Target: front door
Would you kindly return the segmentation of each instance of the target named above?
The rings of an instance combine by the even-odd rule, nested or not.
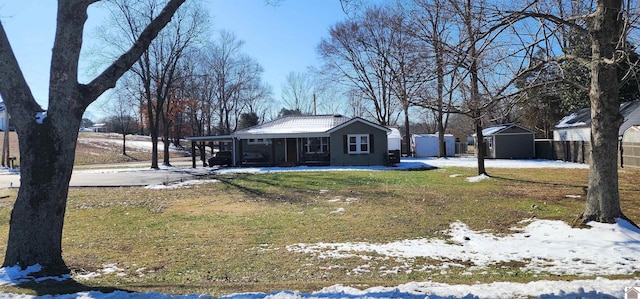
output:
[[[297,141],[297,139],[293,138],[288,138],[290,139],[286,139],[286,152],[287,162],[291,162],[296,163],[298,162]]]

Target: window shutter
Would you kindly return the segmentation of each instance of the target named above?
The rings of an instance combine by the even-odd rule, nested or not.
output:
[[[374,134],[370,134],[369,137],[369,151],[372,155],[374,152]]]
[[[347,135],[343,135],[343,148],[344,154],[347,154],[348,152],[348,139]]]

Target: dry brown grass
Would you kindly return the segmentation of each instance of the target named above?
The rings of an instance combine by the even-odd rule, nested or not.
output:
[[[141,161],[151,161],[151,152],[150,145],[147,147],[141,147],[135,144],[142,142],[150,143],[150,138],[143,136],[127,136],[126,156],[122,152],[122,148],[121,144],[122,136],[118,134],[102,133],[92,133],[82,132],[79,134],[76,151],[75,165],[83,165],[102,164],[119,163]],[[10,156],[16,157],[15,166],[19,168],[19,151],[18,140],[16,132],[10,132],[9,136]],[[175,152],[171,151],[171,158],[184,157],[185,153]],[[160,143],[158,156],[162,159],[163,153],[162,146]],[[4,142],[4,132],[0,132],[0,142]]]
[[[475,230],[486,230],[500,234],[512,233],[510,229],[526,218],[555,219],[571,222],[583,208],[585,198],[573,198],[566,195],[580,195],[587,181],[588,171],[571,169],[488,169],[495,178],[477,183],[469,183],[463,178],[474,175],[474,169],[448,168],[438,170],[414,172],[401,171],[317,172],[226,175],[216,177],[220,182],[176,190],[155,191],[139,188],[71,189],[63,242],[65,259],[75,272],[101,271],[105,264],[115,263],[126,276],[105,274],[82,283],[100,287],[117,287],[138,291],[155,291],[174,294],[205,293],[220,295],[238,292],[290,289],[309,291],[338,283],[354,286],[394,285],[410,281],[434,281],[452,283],[468,283],[502,281],[529,281],[541,279],[575,278],[522,272],[520,262],[498,264],[485,270],[451,269],[444,275],[438,270],[417,271],[426,264],[436,266],[444,262],[421,258],[409,261],[386,259],[373,254],[368,262],[357,258],[339,259],[319,259],[309,255],[287,251],[285,246],[298,243],[335,242],[366,242],[383,243],[416,238],[448,238],[444,232],[453,221],[461,221]],[[621,176],[621,197],[628,216],[636,221],[640,217],[636,186],[640,185],[640,171],[625,170]],[[6,191],[10,198],[0,200],[0,230],[6,230],[14,191]],[[388,275],[382,270],[405,266],[408,261],[415,271]],[[371,272],[355,274],[350,270],[369,263]],[[0,238],[0,252],[5,241],[3,234]],[[344,213],[333,213],[339,208],[346,208]],[[458,261],[471,266],[472,261]]]
[[[355,275],[350,271],[363,263],[361,259],[319,259],[310,255],[288,252],[285,246],[297,243],[333,242],[373,242],[382,243],[415,238],[448,238],[444,232],[453,221],[461,221],[474,230],[486,230],[499,234],[513,233],[510,229],[526,218],[555,219],[571,222],[584,208],[584,188],[587,184],[588,170],[575,169],[487,169],[494,179],[469,184],[464,178],[475,175],[475,169],[447,168],[433,171],[380,171],[275,173],[256,175],[246,174],[215,176],[221,182],[200,185],[187,189],[157,191],[140,188],[70,189],[63,242],[64,258],[75,273],[100,272],[106,264],[116,264],[126,276],[102,273],[99,277],[79,281],[93,288],[112,287],[145,292],[154,291],[173,294],[206,293],[217,296],[237,292],[289,289],[308,291],[339,283],[356,287],[397,284],[412,281],[429,281],[472,284],[477,282],[514,281],[524,282],[542,279],[571,279],[576,278],[522,272],[520,262],[498,264],[486,270],[451,269],[444,275],[437,270],[404,272],[389,276],[381,270],[404,266],[404,261],[375,256],[369,261],[371,272]],[[637,223],[640,219],[640,202],[637,195],[640,190],[640,170],[626,169],[620,171],[620,188],[622,205],[626,215]],[[7,231],[11,207],[17,190],[0,190],[0,212],[0,231]],[[442,263],[425,257],[410,261],[415,268]],[[49,293],[80,289],[76,284],[53,287]],[[79,146],[79,153],[97,152],[100,148]],[[7,236],[0,233],[0,252],[5,250]],[[26,292],[5,287],[1,291]],[[339,208],[345,208],[345,213],[333,213]],[[577,199],[566,195],[582,195]],[[458,261],[468,265],[472,261]]]

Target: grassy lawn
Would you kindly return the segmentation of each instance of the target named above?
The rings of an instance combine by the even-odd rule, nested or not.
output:
[[[396,284],[412,281],[433,281],[451,283],[465,283],[574,278],[521,272],[519,263],[506,263],[468,274],[468,269],[452,269],[444,275],[437,269],[390,274],[383,270],[399,266],[403,261],[373,257],[369,262],[371,271],[359,274],[349,271],[363,263],[360,259],[319,259],[306,254],[288,252],[285,246],[298,243],[337,242],[372,242],[383,243],[416,238],[448,238],[442,233],[454,221],[465,222],[471,229],[505,233],[524,219],[533,217],[571,222],[583,209],[588,170],[564,169],[488,169],[495,178],[475,183],[466,182],[465,177],[474,176],[474,169],[447,168],[428,171],[370,171],[310,172],[228,175],[212,177],[221,181],[175,190],[148,190],[141,188],[71,189],[63,240],[64,259],[77,275],[96,272],[101,276],[77,281],[89,287],[110,287],[139,291],[155,291],[174,294],[207,293],[216,296],[237,292],[289,289],[309,291],[337,283],[361,287]],[[623,209],[632,220],[640,222],[640,203],[637,195],[640,190],[640,171],[620,170],[620,185]],[[4,253],[11,205],[16,195],[16,190],[0,190],[0,196],[10,196],[0,201],[0,251]],[[443,262],[424,259],[411,261],[418,268]],[[104,271],[111,263],[118,268],[110,275]],[[566,195],[582,195],[577,199]],[[0,290],[17,291],[6,287]],[[56,291],[65,286],[56,285]],[[66,285],[75,290],[78,286]]]

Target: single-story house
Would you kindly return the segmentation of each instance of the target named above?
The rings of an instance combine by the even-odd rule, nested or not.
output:
[[[340,115],[300,115],[280,118],[263,124],[237,131],[227,136],[211,136],[210,140],[223,138],[232,142],[234,166],[275,166],[312,165],[357,166],[388,165],[388,135],[392,130],[358,117],[351,118]],[[196,142],[209,140],[206,136],[186,138],[192,142],[192,149]]]
[[[485,156],[489,158],[500,159],[518,159],[535,158],[535,132],[519,125],[515,124],[504,124],[483,129],[482,133],[484,138],[486,150]],[[474,133],[474,137],[478,138]],[[477,139],[476,141],[476,149],[477,147]]]
[[[571,113],[560,120],[553,128],[553,141],[585,141],[589,142],[591,138],[591,113],[590,108],[584,108]],[[622,137],[626,130],[635,125],[640,125],[640,100],[628,102],[620,104],[620,112],[623,117],[623,123],[619,129],[619,137]]]
[[[415,157],[434,157],[439,156],[439,138],[438,134],[414,134],[411,139],[412,151]],[[455,145],[455,139],[454,135],[450,134],[445,134],[445,144],[446,156],[454,156],[456,148]]]

